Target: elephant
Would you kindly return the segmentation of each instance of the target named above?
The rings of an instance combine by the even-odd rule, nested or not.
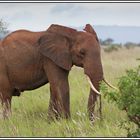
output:
[[[88,101],[88,109],[89,119],[91,120],[95,119],[94,114],[95,103],[97,99],[98,94],[100,94],[99,89],[99,85],[100,81],[105,80],[104,78],[102,65],[101,58],[101,52],[99,40],[95,31],[90,24],[86,24],[86,25],[83,31],[78,31],[75,29],[57,24],[51,24],[46,31],[34,32],[26,30],[17,30],[13,32],[8,35],[1,41],[0,46],[0,94],[1,104],[3,109],[2,116],[6,119],[11,113],[11,104],[12,96],[20,96],[21,92],[28,90],[32,90],[40,87],[48,83],[50,84],[50,98],[48,110],[48,115],[50,118],[54,116],[56,118],[66,118],[66,119],[71,117],[70,112],[69,84],[68,79],[69,73],[73,65],[83,68],[85,75],[87,75],[89,82],[91,86]]]

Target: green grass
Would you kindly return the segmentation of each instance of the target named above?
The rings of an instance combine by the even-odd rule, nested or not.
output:
[[[120,127],[121,122],[127,119],[125,112],[119,110],[116,105],[112,103],[108,103],[104,98],[103,101],[103,120],[96,119],[94,126],[88,119],[87,114],[87,103],[89,92],[89,86],[87,82],[82,69],[81,68],[73,67],[72,71],[71,71],[69,76],[70,90],[70,94],[71,120],[62,120],[54,122],[49,123],[47,119],[47,113],[50,94],[49,89],[49,84],[42,87],[38,89],[31,91],[27,91],[23,93],[20,97],[13,97],[12,104],[12,117],[8,120],[0,120],[0,137],[127,137],[127,131],[123,128]],[[126,69],[137,67],[140,63],[140,61],[136,60],[140,54],[140,48],[136,48],[132,49],[120,49],[117,51],[110,53],[106,53],[102,51],[102,60],[104,71],[105,76],[107,80],[111,82],[112,84],[116,85],[119,77],[124,74]],[[99,116],[98,107],[97,105],[95,113],[97,117]],[[132,123],[132,129],[134,126]]]

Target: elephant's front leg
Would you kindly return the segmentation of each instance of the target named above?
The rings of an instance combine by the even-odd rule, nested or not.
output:
[[[44,66],[50,85],[50,91],[51,91],[49,108],[48,113],[49,117],[53,118],[51,117],[55,116],[58,120],[59,117],[69,118],[70,116],[70,106],[69,91],[68,74],[69,72],[59,67],[53,62],[51,60],[47,59],[44,64]]]

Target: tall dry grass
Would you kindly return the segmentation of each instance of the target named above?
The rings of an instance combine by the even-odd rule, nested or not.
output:
[[[49,84],[42,87],[38,89],[31,91],[27,91],[23,93],[20,97],[13,97],[12,106],[12,113],[13,111],[12,117],[8,120],[0,120],[0,136],[3,137],[126,137],[127,133],[125,129],[120,127],[120,125],[123,121],[127,119],[126,114],[118,109],[115,104],[108,103],[104,98],[103,101],[103,120],[101,121],[97,119],[94,125],[88,120],[87,113],[87,103],[89,91],[89,86],[81,68],[73,67],[72,71],[71,71],[69,76],[70,90],[71,112],[72,119],[68,120],[62,120],[54,122],[49,123],[47,119],[47,114],[49,99]],[[120,76],[123,75],[126,69],[133,68],[139,65],[140,61],[136,60],[140,55],[140,48],[136,48],[132,49],[120,49],[119,51],[115,51],[111,53],[106,53],[102,51],[102,61],[105,75],[106,79],[115,85],[117,84],[117,81]],[[97,106],[95,112],[96,116],[99,116]],[[132,123],[131,125],[132,129],[134,127]]]

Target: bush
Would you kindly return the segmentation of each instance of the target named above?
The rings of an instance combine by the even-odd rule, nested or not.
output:
[[[132,42],[128,42],[124,44],[124,47],[127,49],[133,49],[136,45],[137,47],[137,44]]]
[[[136,58],[136,60],[140,60],[140,58]]]
[[[113,44],[114,40],[111,38],[107,38],[107,39],[103,41],[103,40],[100,39],[100,43],[103,45],[109,45]]]
[[[119,80],[118,84],[119,90],[117,91],[108,91],[105,85],[101,84],[101,90],[104,94],[105,97],[110,101],[112,101],[116,103],[120,110],[125,110],[129,119],[129,121],[134,122],[138,127],[136,131],[137,132],[132,133],[128,132],[128,136],[140,136],[140,66],[135,70],[128,70],[126,71],[126,75],[121,77]]]
[[[121,47],[119,45],[113,44],[108,47],[104,48],[104,51],[109,53],[110,52],[115,51],[119,51],[117,50]]]

